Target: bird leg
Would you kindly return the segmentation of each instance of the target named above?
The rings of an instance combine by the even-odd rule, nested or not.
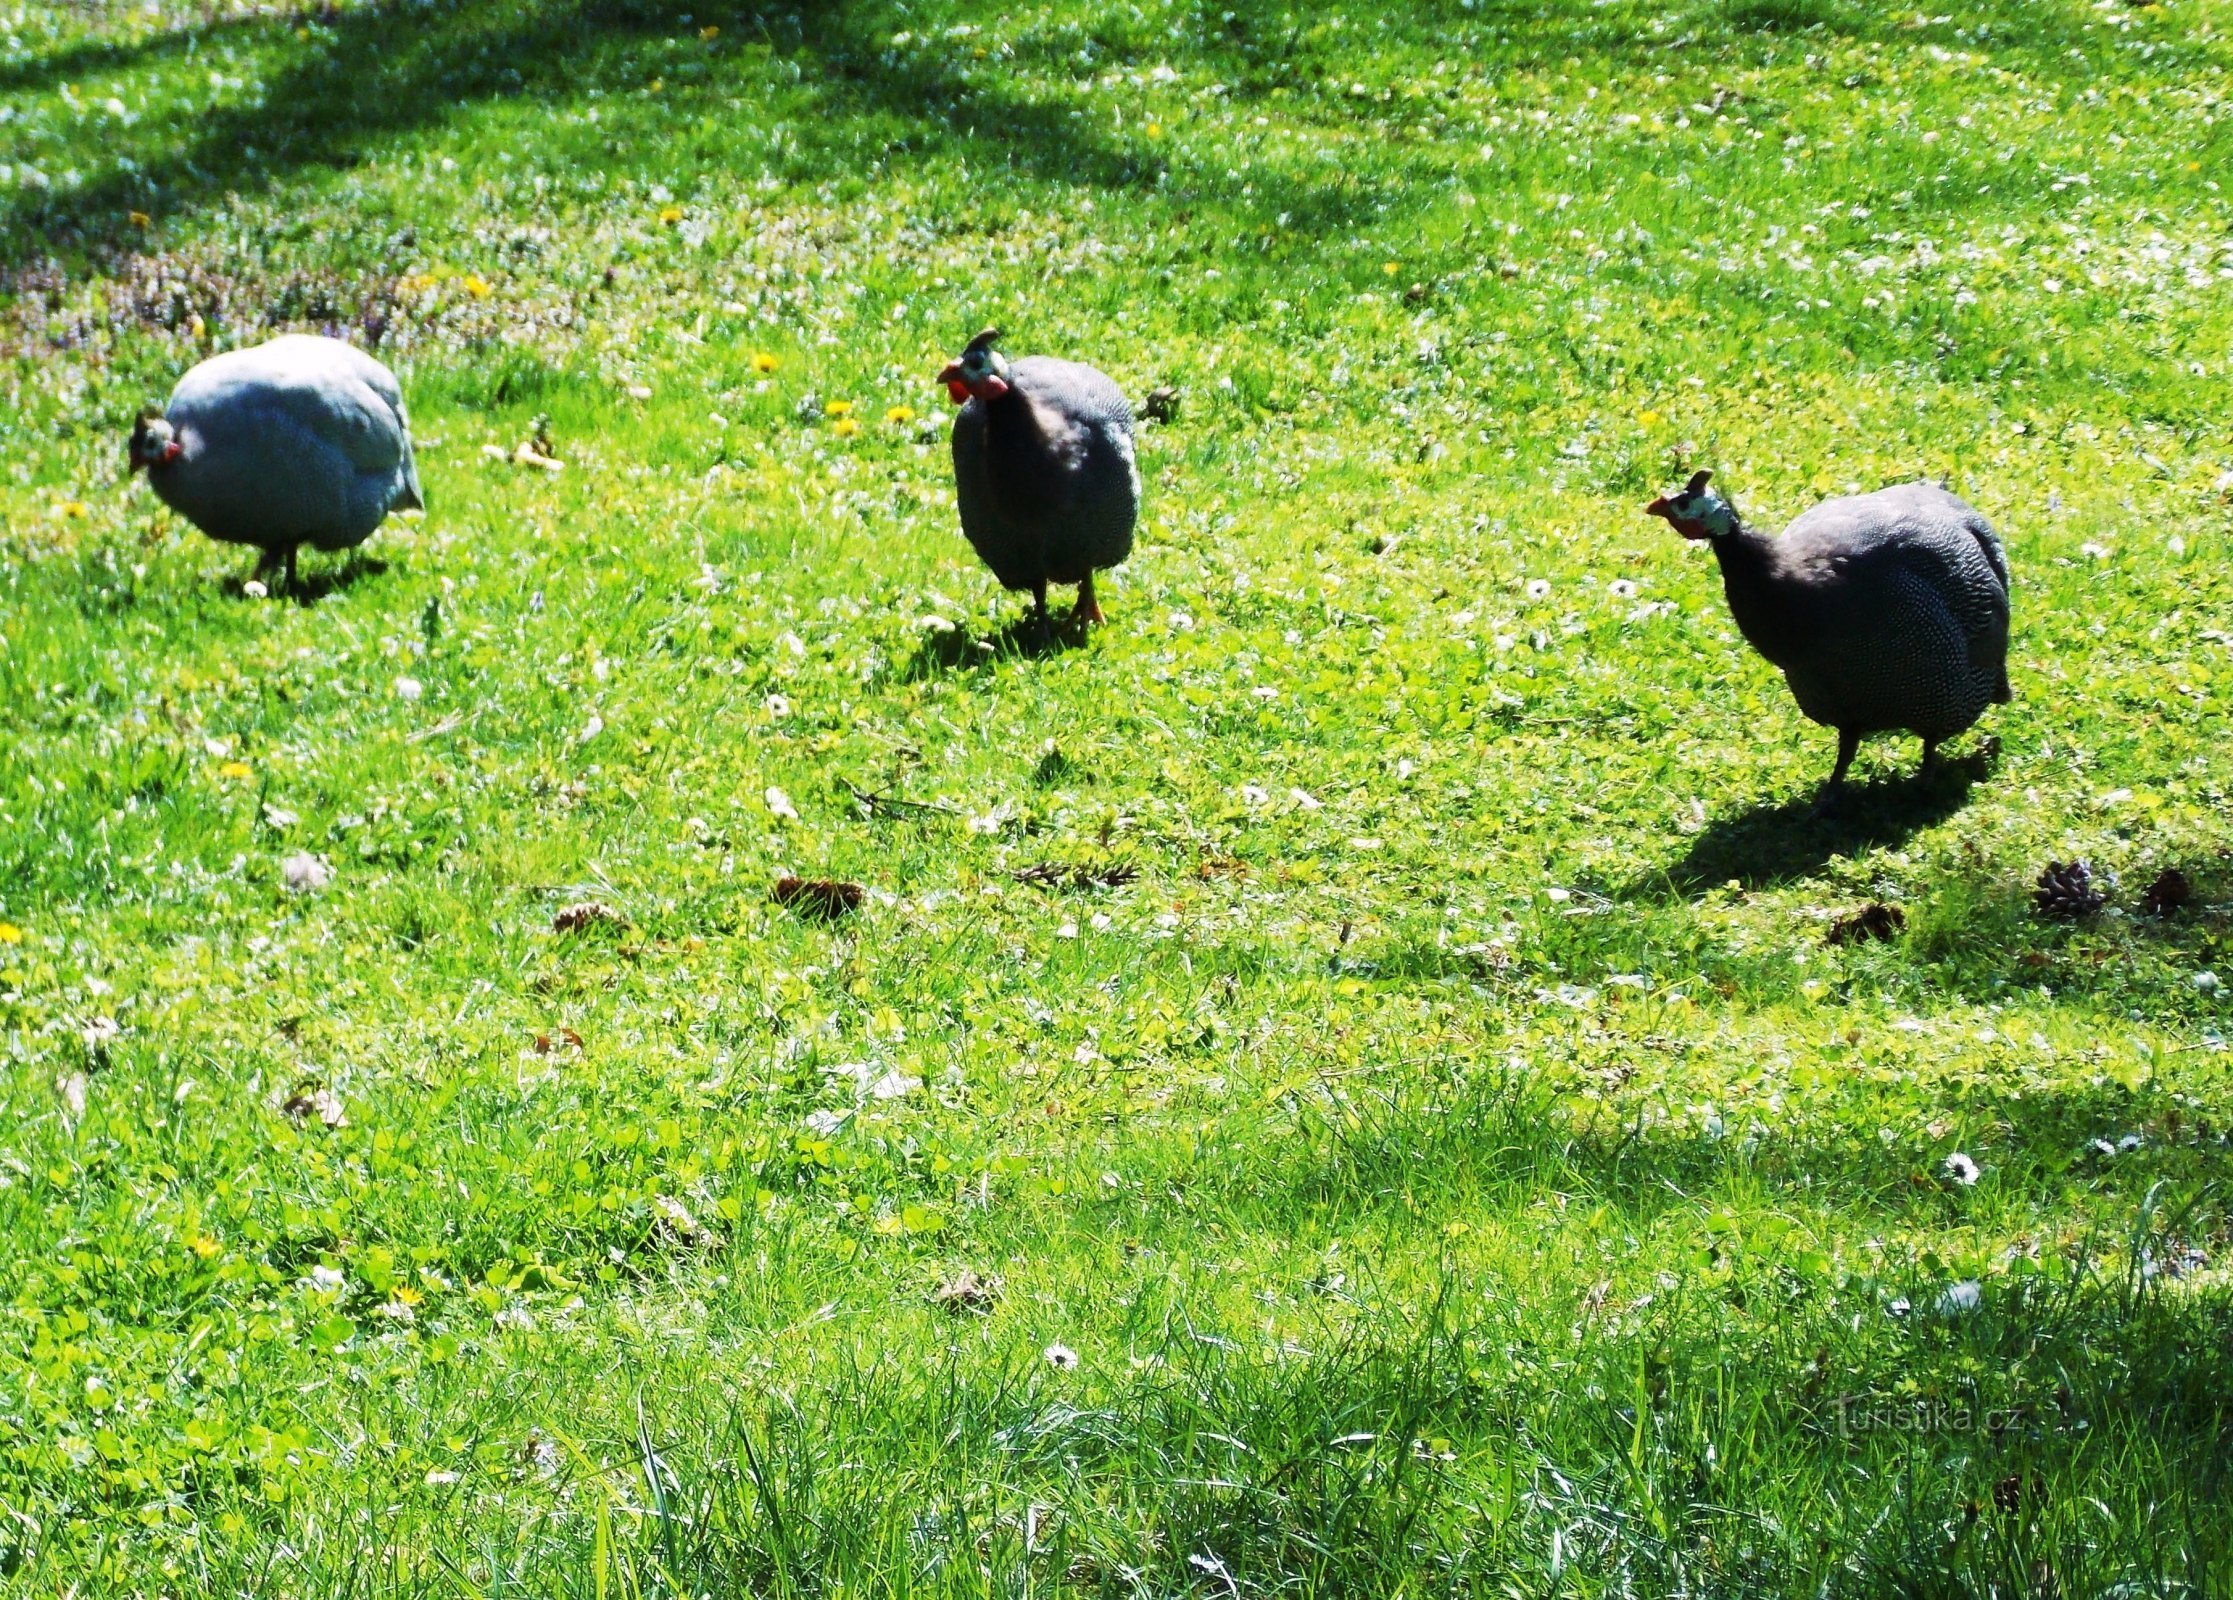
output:
[[[1937,752],[1939,740],[1924,738],[1923,743],[1922,759],[1918,773],[1918,778],[1928,778],[1936,771],[1938,757]]]
[[[1037,636],[1042,643],[1052,637],[1052,625],[1047,603],[1046,582],[1042,580],[1033,584],[1032,589],[1034,599],[1033,620]]]
[[[290,593],[297,584],[297,545],[264,549],[251,576],[252,580],[265,580],[276,571],[283,573],[278,593]]]
[[[1089,624],[1098,625],[1105,624],[1106,618],[1095,595],[1092,575],[1090,573],[1079,583],[1076,604],[1073,615]]]
[[[1835,815],[1842,797],[1847,773],[1857,751],[1860,735],[1854,731],[1840,729],[1839,734],[1839,746],[1836,764],[1813,809],[1817,818]]]

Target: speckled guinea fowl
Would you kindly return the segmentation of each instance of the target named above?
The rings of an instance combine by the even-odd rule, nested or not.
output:
[[[939,375],[960,407],[951,433],[958,506],[964,534],[1005,589],[1031,592],[1043,620],[1049,584],[1078,584],[1077,616],[1094,623],[1105,620],[1093,590],[1094,574],[1124,562],[1132,547],[1140,494],[1130,405],[1113,380],[1090,366],[1044,356],[1009,360],[995,348],[998,330],[983,331]]]
[[[1688,538],[1708,540],[1720,565],[1732,613],[1747,641],[1784,674],[1804,715],[1839,732],[1839,754],[1821,804],[1834,807],[1861,737],[1902,730],[1922,738],[1926,771],[1939,743],[1971,727],[1989,704],[2012,699],[2006,664],[2010,611],[2008,565],[1998,536],[1979,512],[1937,484],[1915,483],[1828,501],[1806,512],[1776,538],[1747,529],[1730,503],[1709,488],[1710,473],[1701,470],[1680,493],[1655,500],[1648,508]]]
[[[288,583],[293,584],[297,549],[343,550],[361,544],[393,509],[424,506],[401,394],[393,374],[379,361],[341,340],[290,335],[204,360],[184,375],[163,412],[144,411],[131,438],[130,465],[147,471],[150,484],[163,500],[212,538],[259,548],[258,573],[283,565]]]

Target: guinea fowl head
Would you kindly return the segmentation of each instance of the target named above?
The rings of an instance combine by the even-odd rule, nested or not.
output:
[[[136,421],[129,448],[129,470],[152,469],[169,464],[182,453],[183,447],[174,436],[171,425],[158,410],[151,407],[142,410]]]
[[[938,380],[946,385],[953,403],[960,404],[973,397],[985,401],[996,400],[1010,389],[1007,360],[993,347],[1001,336],[997,328],[986,328],[969,342],[960,358],[948,364],[938,375]]]
[[[1739,532],[1740,521],[1735,509],[1728,501],[1708,487],[1712,472],[1702,469],[1693,475],[1684,489],[1673,495],[1656,498],[1645,509],[1647,514],[1662,517],[1687,539],[1717,539]]]

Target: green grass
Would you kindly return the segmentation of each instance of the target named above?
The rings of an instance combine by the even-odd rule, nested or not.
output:
[[[2223,1048],[2231,943],[2232,21],[2221,5],[1986,1],[1949,16],[1831,0],[960,6],[401,0],[267,15],[221,4],[0,5],[0,943],[0,1579],[21,1594],[2202,1596],[2233,1594],[2233,1080]],[[1911,783],[1912,742],[1868,748],[1865,792],[1835,828],[1804,815],[1833,748],[1733,632],[1710,561],[1639,508],[1699,464],[1771,527],[1829,492],[1942,473],[2003,529],[2017,576],[2014,683],[1939,785]],[[200,355],[286,326],[374,340],[406,384],[431,510],[312,570],[310,604],[244,599],[245,554],[200,538],[122,472],[129,418]],[[1147,513],[1098,636],[1033,653],[955,528],[935,370],[983,321],[1181,402],[1142,438]],[[2073,926],[2031,915],[2033,874],[2077,856],[2119,879],[2112,912]],[[782,872],[857,878],[873,900],[835,928],[770,903]],[[1907,914],[1892,943],[1827,945],[1828,921],[1882,898]],[[1137,871],[1114,889],[1017,882],[1036,863]],[[2199,903],[2152,919],[2138,891],[2176,865]],[[503,460],[544,415],[561,474]],[[280,863],[308,851],[333,868],[322,892],[290,893]],[[617,907],[625,927],[553,932],[579,899]],[[977,1310],[936,1298],[965,1268],[998,1285]]]

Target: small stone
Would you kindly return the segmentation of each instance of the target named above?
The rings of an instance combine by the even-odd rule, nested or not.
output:
[[[965,1267],[939,1285],[932,1293],[933,1302],[952,1313],[987,1313],[996,1305],[1001,1295],[1002,1285],[998,1275],[982,1275]]]
[[[321,857],[305,852],[299,852],[284,859],[281,864],[282,880],[287,890],[296,893],[316,893],[329,886],[334,876],[333,868]]]

